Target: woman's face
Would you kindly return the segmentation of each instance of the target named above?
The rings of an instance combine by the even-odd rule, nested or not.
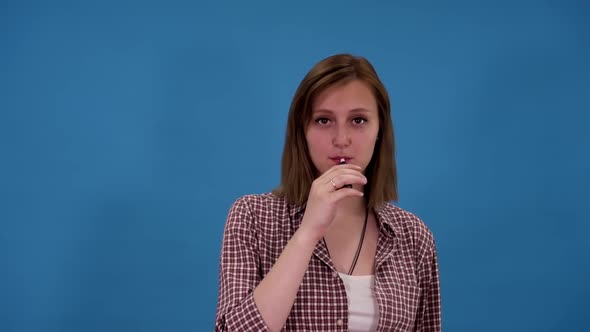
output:
[[[340,163],[340,158],[345,158],[346,162],[361,166],[364,172],[372,157],[379,130],[378,106],[375,98],[369,86],[361,80],[354,80],[341,84],[334,85],[321,92],[312,102],[312,116],[305,135],[311,159],[320,175],[333,166]]]

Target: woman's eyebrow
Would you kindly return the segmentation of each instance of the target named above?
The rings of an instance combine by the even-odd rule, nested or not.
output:
[[[355,113],[370,113],[370,111],[368,109],[360,107],[356,108],[354,108],[349,110],[348,112]],[[333,114],[334,112],[333,110],[327,109],[321,108],[323,109],[317,109],[313,110],[314,115],[315,114],[318,113],[329,114]]]

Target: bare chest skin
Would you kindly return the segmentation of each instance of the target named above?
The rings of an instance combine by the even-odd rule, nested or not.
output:
[[[325,240],[328,247],[331,259],[338,272],[348,274],[360,241],[364,219],[364,214],[362,217],[342,219],[335,221],[334,225],[325,236]],[[352,274],[355,275],[370,275],[374,274],[374,269],[375,257],[378,239],[378,229],[374,213],[370,212],[368,217],[364,240],[362,246],[357,263]]]

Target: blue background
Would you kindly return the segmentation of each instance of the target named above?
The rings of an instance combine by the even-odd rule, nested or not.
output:
[[[313,2],[113,1],[1,1],[0,12],[0,331],[212,331],[217,298],[218,259],[224,222],[229,206],[241,194],[267,192],[278,184],[286,118],[291,97],[306,71],[321,58],[341,51],[367,56],[390,91],[398,150],[400,206],[419,215],[435,233],[440,259],[444,331],[581,331],[587,328],[590,269],[588,224],[590,74],[589,5],[583,1],[421,1]]]

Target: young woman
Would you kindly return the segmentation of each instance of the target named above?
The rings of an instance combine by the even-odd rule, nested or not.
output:
[[[246,195],[235,201],[229,212],[224,232],[220,262],[219,296],[215,325],[215,331],[441,331],[440,291],[436,248],[432,233],[418,217],[390,203],[397,200],[397,183],[393,131],[388,94],[373,67],[365,58],[340,53],[322,60],[311,69],[298,87],[290,108],[282,164],[282,184],[271,193]]]

